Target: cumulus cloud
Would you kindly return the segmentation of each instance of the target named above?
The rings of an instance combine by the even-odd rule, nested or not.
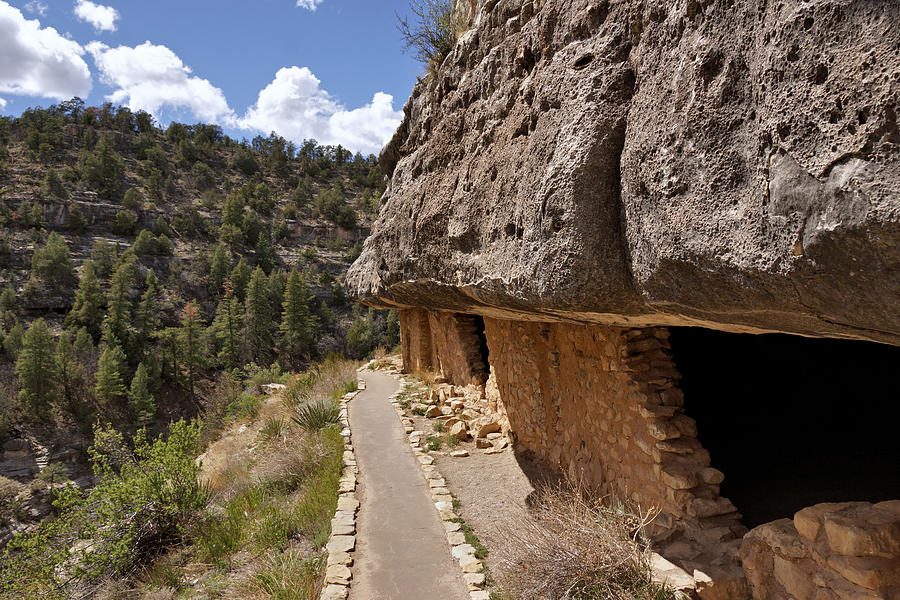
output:
[[[19,95],[66,99],[76,96],[87,97],[92,87],[92,78],[87,65],[82,57],[84,51],[80,45],[62,36],[53,28],[41,28],[39,20],[26,20],[21,11],[0,0],[0,91]]]
[[[0,109],[4,109],[6,107],[7,103],[6,99],[0,98]]]
[[[297,0],[296,6],[307,9],[312,11],[316,10],[317,6],[325,0]]]
[[[24,8],[29,12],[39,14],[40,16],[44,16],[48,10],[48,6],[44,3],[39,0],[33,0],[25,4]]]
[[[96,31],[115,31],[117,27],[115,22],[119,17],[118,11],[112,7],[97,4],[88,0],[77,0],[74,10],[74,13],[78,19],[92,25]]]
[[[191,69],[170,49],[162,45],[155,45],[148,41],[135,47],[120,46],[115,49],[96,41],[87,45],[87,49],[93,57],[102,81],[116,89],[107,97],[112,103],[125,104],[132,110],[144,110],[159,118],[161,108],[166,107],[188,111],[201,121],[226,124],[234,122],[234,116],[221,89],[214,86],[207,80],[191,75]]]
[[[273,131],[296,142],[312,138],[324,144],[340,144],[348,148],[365,153],[377,153],[390,138],[401,120],[402,113],[393,109],[393,96],[380,92],[376,93],[370,103],[356,109],[348,110],[333,99],[325,90],[321,89],[319,79],[307,68],[293,67],[280,69],[272,82],[259,93],[257,101],[237,123],[241,128],[254,129],[266,133]]]

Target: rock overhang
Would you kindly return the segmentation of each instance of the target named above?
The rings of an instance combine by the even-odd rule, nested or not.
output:
[[[379,218],[347,280],[351,295],[374,306],[422,307],[526,320],[569,321],[627,326],[694,325],[733,331],[780,331],[802,335],[856,338],[900,345],[900,137],[895,116],[900,108],[900,44],[900,7],[836,1],[728,7],[716,2],[683,3],[507,2],[482,6],[475,27],[465,34],[435,75],[420,82],[404,110],[404,121],[381,157],[392,177]]]

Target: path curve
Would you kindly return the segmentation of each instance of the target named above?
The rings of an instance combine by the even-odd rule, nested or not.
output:
[[[357,520],[357,541],[350,600],[469,600],[469,595],[457,564],[450,555],[443,526],[433,505],[417,462],[409,447],[404,430],[388,398],[400,386],[395,378],[364,370],[359,377],[366,381],[366,389],[358,394],[349,405],[349,418],[359,471],[357,495],[361,505]]]

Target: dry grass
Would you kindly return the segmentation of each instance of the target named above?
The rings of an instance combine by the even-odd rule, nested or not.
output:
[[[139,579],[132,598],[175,597],[311,600],[317,596],[324,570],[322,547],[330,532],[330,521],[336,505],[343,441],[336,427],[307,432],[290,420],[298,402],[339,397],[357,380],[356,363],[334,359],[321,364],[310,373],[292,376],[284,393],[263,400],[256,415],[225,421],[220,436],[199,459],[203,461],[201,479],[212,495],[205,519],[189,535],[189,544],[158,559]]]
[[[508,544],[493,551],[500,560],[496,575],[508,596],[519,600],[668,600],[674,597],[672,593],[651,582],[649,562],[650,554],[649,544],[642,532],[652,519],[649,515],[634,514],[623,507],[608,507],[591,498],[581,487],[566,485],[542,487],[537,493],[537,502],[533,515],[510,527]]]

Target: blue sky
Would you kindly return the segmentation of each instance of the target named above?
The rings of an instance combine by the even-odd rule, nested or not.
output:
[[[219,122],[232,137],[250,137],[273,130],[296,142],[312,136],[324,143],[339,143],[364,153],[376,152],[391,135],[421,67],[404,52],[393,13],[408,11],[407,0],[160,0],[145,2],[126,0],[0,0],[0,114],[16,115],[29,106],[43,106],[80,94],[90,106],[108,100],[152,113],[164,125],[173,120]]]

